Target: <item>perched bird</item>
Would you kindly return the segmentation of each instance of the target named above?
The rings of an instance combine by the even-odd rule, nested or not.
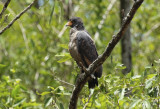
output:
[[[93,61],[97,59],[98,55],[95,44],[94,43],[91,37],[87,31],[85,29],[82,21],[81,18],[77,17],[75,17],[70,19],[66,26],[70,26],[71,27],[70,32],[70,38],[69,47],[69,51],[72,57],[76,62],[78,65],[79,66],[83,65],[84,66],[87,68]],[[90,77],[88,81],[88,84],[89,88],[93,88],[97,85],[98,87],[98,82],[97,78],[100,78],[102,74],[102,66],[101,66],[96,69],[97,70],[93,73],[94,75],[94,77]],[[83,72],[85,72],[82,69],[80,70]]]

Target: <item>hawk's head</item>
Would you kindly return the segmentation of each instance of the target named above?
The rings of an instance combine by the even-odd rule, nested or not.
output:
[[[82,18],[76,17],[74,17],[70,19],[66,25],[66,26],[70,26],[72,28],[76,28],[77,30],[84,29],[83,23],[81,19]]]

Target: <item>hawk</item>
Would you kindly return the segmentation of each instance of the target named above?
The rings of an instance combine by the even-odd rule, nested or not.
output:
[[[93,61],[97,59],[98,55],[94,42],[89,34],[85,29],[82,21],[81,18],[77,17],[75,17],[70,19],[66,26],[70,26],[71,27],[70,32],[70,38],[69,47],[69,51],[73,59],[74,59],[80,68],[81,64],[87,68]],[[99,66],[95,71],[93,74],[94,74],[94,78],[92,77],[89,78],[88,83],[89,88],[93,88],[97,85],[98,87],[98,79],[96,78],[100,78],[102,74],[102,66]],[[83,73],[84,72],[81,68],[81,72]]]

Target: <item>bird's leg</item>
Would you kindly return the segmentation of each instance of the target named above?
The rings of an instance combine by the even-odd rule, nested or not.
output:
[[[84,73],[86,69],[80,61],[79,63],[77,63],[80,69],[80,72],[83,73]],[[90,76],[91,78],[96,79],[96,78],[94,74],[93,72]]]
[[[76,62],[79,68],[81,73],[85,73],[84,72],[82,65],[82,62],[80,65],[80,62]]]
[[[82,72],[82,73],[86,72],[87,73],[88,72],[85,66],[83,66],[82,62],[78,62],[80,63],[77,65],[79,65]]]
[[[80,66],[80,69],[81,73],[84,73],[84,71]]]
[[[96,78],[94,74],[91,74],[91,78],[96,79]]]

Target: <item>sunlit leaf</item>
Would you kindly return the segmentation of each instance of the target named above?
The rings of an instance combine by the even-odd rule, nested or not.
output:
[[[10,69],[11,72],[14,73],[16,72],[15,69]]]
[[[26,98],[24,98],[22,99],[12,106],[15,107],[21,104],[26,101]]]
[[[68,49],[68,44],[59,44],[58,46],[63,48]]]
[[[47,87],[53,90],[55,90],[55,88],[51,86],[49,86]]]
[[[12,97],[16,97],[17,93],[18,95],[20,91],[20,85],[16,85],[13,89],[11,93],[11,94]]]
[[[159,60],[155,61],[157,60],[154,60],[155,63],[160,64],[160,58]]]
[[[67,57],[71,57],[69,53],[60,53],[62,54],[57,54],[54,56],[58,57],[62,57],[66,56]]]
[[[41,104],[34,102],[33,103],[29,102],[30,103],[24,103],[23,105],[24,109],[26,107],[38,106],[41,106]]]
[[[58,95],[71,95],[71,93],[61,92],[63,93],[55,93]]]
[[[146,66],[145,69],[149,69],[153,67],[151,66]]]
[[[0,68],[2,68],[6,67],[6,65],[0,64]]]
[[[64,87],[62,86],[57,87],[62,91],[64,90]]]
[[[147,79],[150,79],[156,76],[156,74],[149,74],[148,76],[147,74]]]
[[[130,105],[129,109],[133,109],[133,108],[137,106],[135,105],[139,105],[137,104],[143,100],[140,99],[135,99]]]
[[[141,75],[136,75],[132,77],[132,79],[136,79],[141,77]]]
[[[96,107],[101,107],[101,105],[96,99],[95,101]]]
[[[44,107],[46,107],[50,105],[52,103],[53,99],[54,98],[50,97],[46,99],[44,103]]]
[[[121,92],[119,100],[122,100],[124,97],[125,92],[125,88],[123,88]]]
[[[143,107],[147,109],[151,109],[151,105],[149,101],[147,100],[143,100]]]
[[[116,69],[125,69],[127,67],[122,64],[117,64],[116,67]]]
[[[43,96],[51,93],[52,92],[42,92],[43,93],[39,94]]]
[[[64,57],[62,58],[58,61],[56,62],[61,63],[66,62],[68,60],[72,58],[70,57]]]
[[[147,89],[151,87],[152,85],[152,81],[150,80],[151,81],[146,81],[145,89],[146,88]]]

